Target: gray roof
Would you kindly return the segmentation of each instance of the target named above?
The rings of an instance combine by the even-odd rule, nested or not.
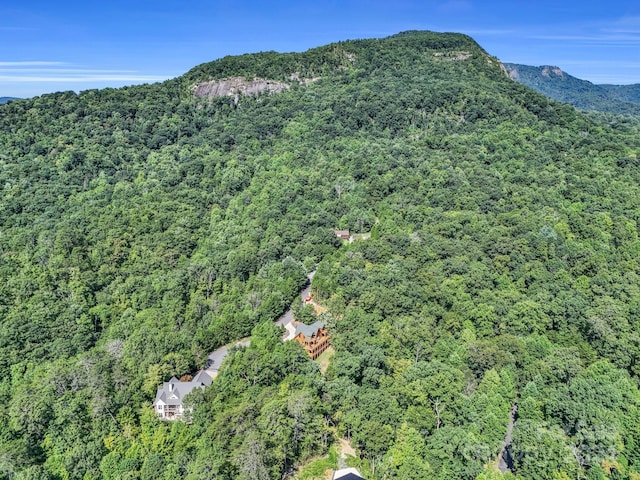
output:
[[[168,382],[163,382],[162,387],[158,389],[153,405],[155,406],[159,401],[161,401],[168,405],[181,405],[185,396],[192,392],[194,388],[199,388],[203,389],[212,383],[212,379],[205,371],[201,370],[195,375],[191,381],[185,382],[180,382],[176,377],[172,377]]]
[[[364,480],[360,473],[357,469],[353,468],[347,468],[335,471],[334,470],[333,480]]]
[[[301,333],[308,338],[312,337],[316,335],[319,329],[324,328],[324,324],[320,321],[317,321],[310,325],[307,325],[300,323],[297,325],[294,333],[294,337]]]
[[[200,383],[204,386],[209,386],[212,382],[212,378],[204,371],[206,370],[200,370],[193,378],[190,382],[195,382]]]
[[[357,474],[353,473],[348,473],[346,474],[338,477],[334,476],[334,480],[365,480],[364,478]]]

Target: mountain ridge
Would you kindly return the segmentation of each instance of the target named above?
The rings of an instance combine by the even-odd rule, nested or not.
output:
[[[638,125],[630,121],[608,126],[509,79],[498,61],[466,35],[410,31],[382,39],[347,40],[293,54],[266,52],[224,58],[194,67],[181,77],[150,85],[49,94],[0,106],[0,400],[0,479],[283,479],[338,468],[333,445],[349,440],[356,453],[353,461],[366,478],[487,479],[499,474],[492,469],[512,428],[509,468],[521,478],[601,478],[605,468],[632,479],[640,472],[640,396],[638,384],[640,178]],[[150,406],[158,386],[172,377],[185,378],[205,365],[210,350],[251,334],[251,345],[232,349],[211,386],[192,395],[188,423],[162,423]],[[293,303],[295,318],[308,324],[320,319],[328,331],[335,355],[321,369],[296,342],[284,342],[272,322]],[[296,298],[314,269],[311,294],[319,312]],[[349,230],[358,241],[342,243],[335,230]],[[280,82],[289,88],[259,90],[263,82]],[[195,94],[203,83],[212,87],[203,97]]]
[[[591,82],[574,77],[563,71],[560,67],[545,65],[538,67],[509,63],[504,63],[511,78],[558,101],[569,103],[580,109],[640,116],[640,84],[620,85],[594,84]]]

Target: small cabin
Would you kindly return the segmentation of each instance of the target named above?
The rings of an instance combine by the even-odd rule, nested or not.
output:
[[[350,241],[351,237],[349,230],[336,230],[334,231],[338,239]]]
[[[294,339],[300,343],[312,359],[314,360],[330,346],[329,337],[328,333],[322,322],[317,321],[310,325],[306,325],[301,323],[297,325],[294,334]]]

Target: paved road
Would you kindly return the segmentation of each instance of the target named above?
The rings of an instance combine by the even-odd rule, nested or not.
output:
[[[213,351],[209,354],[207,364],[205,370],[213,379],[217,376],[221,365],[224,359],[228,354],[229,348],[236,346],[248,346],[250,343],[250,338],[246,338],[241,340],[232,342]],[[283,315],[276,320],[275,325],[287,327],[285,326],[293,321],[293,313],[290,307]],[[308,274],[308,282],[304,289],[300,293],[300,297],[303,301],[310,294],[311,282],[316,272],[315,270]]]
[[[228,354],[229,349],[233,346],[247,346],[251,343],[249,338],[246,338],[239,341],[233,342],[223,346],[215,350],[209,354],[207,363],[207,367],[205,370],[213,379],[218,375],[219,369],[224,359]]]
[[[293,320],[293,313],[290,307],[278,320],[274,323],[279,326],[285,326]],[[300,293],[300,298],[304,301],[310,293],[311,285],[312,280],[315,275],[316,271],[314,270],[308,274],[308,282],[306,286]]]

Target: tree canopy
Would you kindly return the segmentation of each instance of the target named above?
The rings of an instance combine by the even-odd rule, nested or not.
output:
[[[279,479],[326,452],[338,437],[348,438],[357,450],[359,468],[371,479],[640,478],[639,311],[640,132],[637,120],[608,116],[586,116],[508,79],[498,62],[466,35],[407,32],[383,39],[346,41],[294,54],[264,53],[225,58],[193,68],[182,77],[154,85],[54,94],[0,105],[0,400],[0,479]],[[149,406],[162,380],[201,369],[212,349],[252,334],[251,346],[232,350],[214,384],[188,399],[194,410],[190,422],[162,423]],[[312,289],[336,352],[324,375],[295,342],[282,343],[273,321],[287,309],[316,267]],[[234,77],[284,82],[288,87],[277,93],[196,98],[195,84]],[[519,406],[509,447],[514,471],[503,475],[492,469],[504,441],[514,403]],[[357,238],[351,245],[337,240],[334,229],[349,229]]]

